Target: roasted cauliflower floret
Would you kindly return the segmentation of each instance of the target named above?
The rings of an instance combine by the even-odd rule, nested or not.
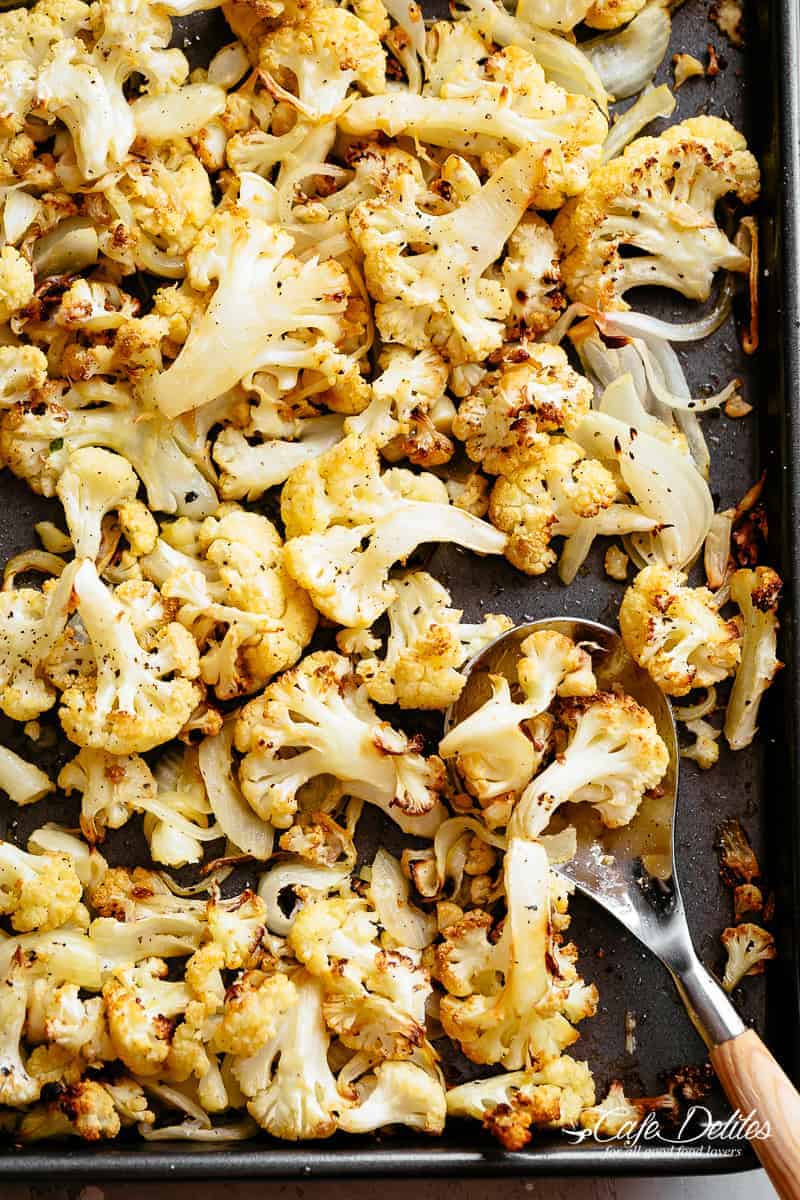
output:
[[[83,889],[69,855],[53,853],[30,854],[9,842],[3,841],[0,845],[0,912],[10,916],[13,928],[23,932],[36,929],[51,930],[69,921],[81,901]]]
[[[294,1141],[329,1137],[336,1129],[336,1113],[347,1103],[338,1091],[327,1057],[330,1037],[322,1015],[322,990],[320,982],[304,971],[296,972],[290,985],[295,993],[276,1030],[254,1055],[233,1058],[231,1070],[247,1101],[247,1110],[261,1127],[274,1136]]]
[[[380,1059],[408,1057],[425,1039],[425,1008],[431,989],[429,973],[418,964],[419,953],[407,948],[383,949],[380,944],[377,912],[362,899],[343,897],[334,899],[315,898],[304,905],[294,920],[288,936],[290,948],[312,975],[321,980],[324,990],[323,1014],[328,1027],[349,1047]]]
[[[445,1031],[474,1063],[499,1063],[512,1070],[532,1065],[539,1070],[560,1056],[561,1052],[579,1036],[571,1023],[593,1014],[598,1000],[596,987],[584,985],[573,964],[577,954],[573,946],[560,948],[553,939],[550,924],[550,872],[546,853],[541,845],[512,836],[504,860],[504,875],[507,912],[499,938],[490,941],[491,917],[477,928],[475,912],[466,915],[461,922],[444,931],[444,940],[436,949],[436,973],[449,991],[441,1001],[440,1018]]]
[[[382,1061],[374,1068],[374,1077],[356,1084],[357,1103],[342,1110],[339,1120],[339,1128],[351,1133],[363,1133],[394,1125],[401,1125],[434,1135],[442,1133],[447,1113],[446,1097],[440,1078],[412,1062],[404,1061]]]
[[[56,698],[56,691],[46,676],[46,663],[65,627],[73,602],[73,584],[79,565],[78,560],[66,567],[58,579],[47,581],[41,592],[31,588],[11,588],[0,592],[0,708],[8,716],[18,721],[32,720],[52,707]]]
[[[505,161],[481,189],[448,214],[434,216],[418,206],[418,183],[411,174],[397,175],[392,192],[357,205],[350,218],[352,235],[363,254],[367,286],[376,301],[375,318],[382,338],[420,351],[433,346],[451,363],[480,362],[503,343],[504,323],[512,308],[508,290],[501,282],[483,277],[500,255],[530,202],[542,172],[536,149],[527,147]]]
[[[60,770],[57,785],[67,793],[79,792],[81,796],[80,824],[84,836],[92,843],[103,840],[106,829],[117,829],[124,825],[133,813],[140,810],[142,804],[156,795],[156,785],[149,767],[139,755],[113,755],[101,749],[85,748]]]
[[[538,208],[558,208],[566,196],[579,194],[586,185],[591,169],[600,163],[601,146],[607,131],[606,119],[587,97],[570,93],[546,80],[544,71],[528,48],[510,45],[496,54],[486,55],[478,62],[461,61],[440,85],[438,96],[391,92],[383,96],[356,100],[340,120],[345,131],[363,136],[376,130],[395,137],[402,134],[480,158],[490,170],[512,151],[529,148],[532,159],[539,164],[538,176],[533,183],[531,200]]]
[[[68,530],[77,557],[97,558],[101,545],[103,520],[107,513],[116,512],[122,524],[130,514],[137,521],[137,514],[134,505],[140,483],[131,465],[121,456],[103,449],[87,447],[76,451],[70,458],[56,485],[56,493],[63,506]],[[145,509],[138,518],[138,535],[135,539],[137,548],[146,551],[154,547],[158,528],[149,511]]]
[[[120,1117],[110,1092],[102,1084],[90,1079],[83,1079],[60,1089],[56,1098],[42,1105],[35,1106],[24,1115],[20,1123],[18,1132],[22,1142],[32,1142],[51,1137],[77,1136],[87,1141],[96,1141],[117,1137],[121,1127]]]
[[[626,647],[637,663],[647,671],[666,695],[683,696],[696,687],[708,687],[724,679],[735,670],[740,659],[741,645],[737,624],[721,617],[711,592],[705,587],[691,588],[686,585],[686,574],[656,564],[642,570],[625,593],[619,613],[620,632]]]
[[[35,394],[3,414],[0,424],[0,461],[38,493],[47,496],[55,495],[56,484],[72,453],[84,447],[102,447],[120,454],[131,463],[145,487],[150,508],[159,512],[204,517],[217,509],[219,502],[216,491],[194,460],[202,460],[183,422],[174,422],[146,408],[134,398],[128,385],[94,379],[76,385],[57,399]]]
[[[524,452],[516,458],[513,447],[508,472],[497,480],[490,496],[489,517],[493,524],[508,535],[505,555],[514,566],[530,575],[543,574],[557,559],[551,544],[553,536],[563,536],[580,544],[583,557],[596,535],[612,535],[652,528],[653,524],[636,506],[620,502],[620,492],[616,479],[602,463],[589,457],[577,443],[566,437],[532,434]],[[561,561],[566,560],[566,546]]]
[[[454,435],[464,441],[469,457],[489,473],[506,475],[524,461],[529,450],[535,451],[542,441],[537,435],[544,433],[572,433],[591,406],[593,392],[590,383],[572,369],[561,346],[528,343],[503,361],[499,370],[485,375],[471,393],[461,401],[452,427]]]
[[[573,698],[559,701],[557,719],[569,735],[569,743],[557,759],[531,781],[514,810],[509,827],[510,836],[536,837],[545,830],[555,809],[566,801],[587,801],[594,807],[607,827],[615,829],[632,821],[646,791],[657,786],[667,770],[669,759],[668,749],[659,735],[652,715],[627,695],[598,692],[593,696]]]
[[[588,653],[558,632],[536,631],[521,642],[516,680],[522,693],[521,701],[513,700],[508,679],[497,675],[488,677],[493,693],[487,701],[449,731],[440,744],[440,754],[446,759],[454,758],[460,775],[469,791],[484,803],[511,792],[518,792],[528,784],[541,763],[549,744],[552,721],[546,712],[555,697],[591,696],[597,689]]]
[[[580,198],[569,201],[557,216],[553,228],[563,252],[562,275],[571,298],[605,310],[628,308],[624,293],[637,286],[646,285],[670,287],[691,299],[707,300],[715,271],[724,269],[741,272],[748,270],[748,257],[735,247],[717,225],[714,210],[719,199],[732,192],[745,205],[754,202],[759,192],[759,169],[743,138],[729,123],[715,117],[694,117],[671,127],[657,138],[637,138],[620,156],[595,171]],[[636,248],[637,254],[622,255],[625,247]]]
[[[258,968],[274,957],[275,939],[269,934],[266,924],[266,906],[259,896],[248,889],[228,902],[213,898],[208,902],[206,914],[209,932],[213,943],[223,954],[225,968],[237,970]]]
[[[369,698],[380,704],[398,704],[403,708],[444,709],[458,698],[466,680],[458,669],[485,645],[511,626],[511,621],[502,615],[488,614],[481,623],[461,623],[462,612],[450,607],[451,597],[444,587],[426,572],[417,571],[393,581],[397,594],[388,609],[389,631],[382,658],[374,653],[382,648],[380,642],[357,651],[356,674],[364,682]],[[363,641],[363,630],[345,630],[336,635],[340,650],[348,654]]]
[[[296,662],[313,634],[317,616],[309,599],[288,574],[283,562],[283,543],[275,527],[266,517],[229,505],[197,524],[186,519],[164,526],[155,552],[141,561],[143,573],[158,584],[164,597],[178,604],[176,619],[192,633],[200,651],[200,677],[223,700],[254,692],[276,673]]]
[[[244,796],[258,814],[278,828],[289,828],[297,811],[297,790],[322,774],[339,778],[347,791],[379,806],[407,832],[426,833],[435,829],[442,815],[438,796],[444,785],[443,770],[439,759],[424,759],[419,753],[419,744],[380,720],[370,704],[364,685],[355,675],[347,659],[332,652],[316,652],[273,682],[241,711],[236,724],[236,747],[244,756],[240,769],[240,783]]]
[[[457,1086],[447,1092],[448,1115],[475,1118],[509,1150],[520,1150],[531,1141],[532,1129],[569,1127],[577,1124],[582,1109],[595,1103],[594,1083],[587,1063],[574,1060],[571,1056],[564,1054],[538,1070],[530,1069],[503,1074]]]
[[[730,598],[739,606],[743,621],[741,661],[737,669],[725,716],[724,732],[731,749],[738,750],[750,744],[755,734],[761,698],[782,665],[776,655],[778,623],[777,610],[783,584],[775,571],[768,567],[758,566],[753,569],[736,571],[730,579]]]
[[[752,923],[746,922],[735,926],[726,928],[721,935],[722,944],[726,951],[727,957],[722,983],[727,992],[732,992],[745,976],[764,973],[767,962],[775,958],[777,954],[773,936],[761,927]]]
[[[297,16],[280,24],[261,39],[259,47],[259,67],[273,87],[275,95],[295,108],[299,116],[314,122],[323,120],[340,111],[351,86],[355,85],[372,95],[385,91],[385,54],[378,34],[352,12],[313,0],[296,7]]]
[[[361,379],[357,363],[341,349],[353,334],[346,315],[352,287],[346,272],[336,261],[299,260],[292,253],[292,235],[239,206],[217,212],[203,230],[187,256],[187,275],[192,287],[208,296],[205,310],[192,325],[177,358],[166,370],[149,375],[139,385],[168,418],[196,408],[226,393],[244,377],[261,369],[297,375],[302,371],[318,372],[328,386],[341,386],[349,377]]]
[[[176,1018],[184,1012],[191,1000],[191,994],[184,983],[166,981],[167,964],[160,959],[148,958],[136,965],[117,967],[103,988],[110,1037],[116,1054],[134,1075],[149,1076],[157,1074],[168,1056]]]
[[[79,745],[124,755],[148,750],[176,736],[202,697],[195,680],[200,672],[196,644],[182,625],[169,621],[169,611],[153,586],[134,581],[111,591],[104,586],[90,560],[83,560],[73,580],[77,611],[88,640],[79,644],[70,629],[49,654],[49,677],[62,689],[59,715],[67,735]]]
[[[482,553],[500,553],[506,538],[481,520],[449,504],[446,488],[435,476],[394,469],[381,476],[379,451],[373,439],[351,435],[320,457],[294,471],[285,484],[280,504],[286,532],[285,562],[290,576],[308,591],[320,613],[349,628],[368,628],[386,609],[397,594],[389,579],[389,570],[434,533],[437,541],[454,543]]]
[[[445,393],[448,377],[448,366],[437,350],[430,348],[414,352],[400,346],[388,346],[383,349],[379,358],[381,373],[372,383],[372,400],[363,412],[346,420],[345,431],[352,434],[364,434],[375,440],[386,459],[393,461],[406,457],[416,465],[430,467],[448,462],[454,453],[454,444],[447,434],[455,412],[454,407]]]
[[[279,972],[265,975],[262,971],[247,971],[231,985],[226,994],[221,1020],[215,1029],[210,1044],[214,1052],[234,1054],[238,1056],[249,1057],[257,1053],[263,1045],[274,1038],[288,1010],[297,1002],[297,990],[287,976]]]
[[[34,295],[34,276],[30,264],[14,247],[7,245],[0,250],[0,324],[6,324],[14,313],[25,307]]]
[[[0,1105],[16,1107],[31,1103],[39,1097],[42,1082],[29,1072],[24,1061],[21,1041],[25,1024],[28,995],[28,983],[25,977],[25,967],[15,962],[0,984]]]

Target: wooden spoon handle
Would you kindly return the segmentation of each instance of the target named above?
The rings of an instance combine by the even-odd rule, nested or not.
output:
[[[754,1030],[747,1031],[712,1048],[710,1052],[711,1061],[729,1100],[745,1120],[751,1112],[765,1129],[769,1122],[769,1136],[753,1139],[751,1143],[779,1196],[784,1200],[800,1200],[800,1095]]]

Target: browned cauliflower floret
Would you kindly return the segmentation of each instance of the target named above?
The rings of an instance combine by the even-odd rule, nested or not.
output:
[[[755,735],[761,699],[782,665],[777,657],[778,605],[782,588],[782,582],[776,572],[768,567],[758,566],[751,570],[746,569],[735,572],[730,581],[730,597],[739,607],[743,621],[741,661],[736,673],[725,716],[724,732],[731,749],[737,750],[749,745]]]
[[[723,268],[744,273],[748,268],[748,257],[732,244],[716,223],[714,207],[729,192],[748,205],[759,193],[759,169],[741,134],[721,118],[702,116],[673,125],[657,138],[637,138],[619,157],[595,170],[583,195],[566,203],[552,226],[563,251],[562,274],[571,298],[605,310],[628,308],[624,295],[629,289],[643,285],[670,287],[693,299],[707,299],[715,271]],[[623,248],[633,247],[640,253],[623,255]]]
[[[484,1064],[501,1063],[512,1070],[532,1065],[539,1070],[555,1060],[578,1036],[572,1024],[594,1013],[598,999],[597,988],[582,981],[574,965],[578,954],[574,946],[559,947],[550,923],[550,871],[546,852],[541,845],[512,836],[505,858],[504,876],[507,913],[501,929],[492,931],[493,920],[486,914],[468,913],[461,922],[444,931],[444,941],[436,949],[436,972],[448,991],[440,1003],[440,1018],[445,1031],[472,1061]]]
[[[69,921],[80,904],[83,890],[72,860],[67,854],[48,853],[42,854],[29,854],[11,843],[4,841],[0,843],[0,913],[10,915],[13,928],[19,931],[51,930]]]
[[[626,647],[637,663],[647,671],[666,695],[683,696],[696,687],[708,687],[724,679],[735,670],[740,659],[741,645],[737,624],[721,617],[711,592],[706,587],[688,588],[685,573],[659,565],[651,565],[641,571],[625,593],[619,613],[620,632]]]
[[[524,460],[526,453],[541,442],[536,435],[543,433],[572,433],[591,405],[593,391],[590,383],[572,369],[560,346],[530,343],[509,355],[497,372],[488,373],[461,403],[453,423],[453,434],[464,441],[470,458],[491,474],[506,474]]]
[[[753,923],[745,922],[724,930],[721,936],[722,943],[727,953],[727,959],[722,982],[725,989],[730,993],[745,976],[764,973],[767,962],[775,958],[777,954],[773,936],[763,928]]]
[[[7,245],[0,250],[0,324],[5,324],[13,314],[23,308],[34,296],[34,277],[32,268],[25,258],[13,246]]]
[[[111,591],[101,581],[91,560],[82,560],[73,581],[77,610],[87,641],[79,641],[71,628],[51,651],[48,661],[48,676],[62,691],[59,715],[67,735],[79,745],[124,754],[146,751],[176,736],[201,699],[202,692],[194,681],[199,673],[199,658],[195,642],[183,626],[170,620],[170,609],[153,586],[139,581],[128,582]]]
[[[479,623],[462,623],[462,611],[450,607],[451,597],[444,587],[426,572],[418,571],[392,581],[397,593],[388,610],[389,631],[382,657],[380,640],[362,630],[344,630],[336,636],[340,650],[356,658],[356,673],[363,682],[371,699],[380,704],[399,704],[401,708],[444,709],[458,698],[466,680],[459,668],[486,644],[511,626],[510,618],[490,613]]]
[[[394,729],[374,712],[364,687],[345,657],[331,652],[316,652],[267,686],[263,694],[242,709],[236,723],[236,747],[244,755],[239,772],[242,792],[254,811],[280,829],[291,825],[298,806],[297,790],[322,774],[340,779],[348,792],[379,806],[407,832],[433,833],[443,813],[437,797],[444,784],[442,765],[438,759],[424,759],[419,753],[419,743]]]
[[[543,574],[557,559],[551,544],[553,537],[561,536],[580,544],[580,553],[584,558],[595,535],[621,535],[653,524],[636,506],[618,502],[620,494],[616,479],[602,463],[588,457],[577,443],[565,437],[533,434],[518,461],[511,460],[508,472],[496,481],[490,498],[489,517],[494,525],[509,535],[505,555],[513,565],[530,575]]]
[[[185,518],[164,526],[154,552],[141,561],[143,573],[158,584],[165,598],[177,604],[176,619],[190,631],[199,646],[201,678],[224,700],[254,692],[279,671],[295,663],[312,636],[318,619],[310,599],[288,574],[283,563],[283,541],[274,526],[265,516],[228,504],[200,523]]]
[[[255,1054],[267,1042],[274,1037],[281,1019],[296,1000],[296,990],[290,979],[280,972],[268,976],[260,971],[247,971],[227,989],[221,1022],[217,1025],[210,1043],[212,1051],[247,1056]]]
[[[76,1136],[88,1141],[96,1141],[117,1137],[121,1127],[119,1113],[110,1093],[102,1084],[89,1079],[85,1079],[60,1089],[56,1098],[45,1104],[36,1106],[24,1115],[18,1129],[19,1136],[25,1143],[50,1137]]]
[[[191,1000],[191,994],[184,983],[166,981],[168,970],[166,962],[151,958],[134,965],[117,967],[103,987],[110,1038],[117,1055],[135,1075],[149,1076],[157,1074],[168,1057],[177,1017],[185,1011]]]

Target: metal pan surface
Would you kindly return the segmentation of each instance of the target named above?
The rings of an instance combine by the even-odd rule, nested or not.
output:
[[[749,979],[736,996],[745,1019],[759,1030],[795,1080],[800,1082],[800,804],[798,800],[800,649],[797,645],[800,579],[800,77],[800,10],[794,0],[759,5],[744,48],[733,48],[708,18],[705,0],[688,0],[674,15],[672,44],[656,82],[672,82],[671,54],[683,50],[701,57],[711,42],[726,65],[712,82],[691,81],[678,91],[675,121],[703,111],[729,118],[744,131],[762,166],[762,348],[752,361],[744,357],[731,324],[682,355],[693,390],[715,391],[737,374],[755,413],[745,420],[705,417],[712,454],[712,490],[720,508],[734,504],[766,465],[773,560],[786,581],[781,654],[786,665],[765,706],[757,745],[735,756],[723,749],[717,769],[703,775],[691,762],[683,765],[676,848],[689,921],[700,956],[712,970],[723,965],[719,934],[731,918],[729,895],[720,883],[712,844],[717,825],[727,815],[742,819],[776,895],[779,957],[764,977]],[[435,1140],[406,1136],[359,1139],[339,1135],[328,1142],[294,1146],[265,1139],[225,1146],[124,1142],[95,1147],[45,1143],[28,1149],[0,1146],[0,1177],[55,1178],[169,1177],[173,1178],[325,1176],[709,1173],[748,1169],[757,1163],[746,1143],[708,1135],[701,1118],[692,1142],[601,1143],[542,1137],[523,1153],[505,1153],[473,1126],[448,1125],[445,1137]],[[634,1094],[657,1094],[660,1074],[706,1057],[665,972],[618,924],[576,894],[571,935],[580,949],[582,975],[599,986],[602,1004],[595,1019],[585,1022],[574,1052],[590,1061],[600,1088],[616,1077]],[[567,590],[553,577],[531,581],[506,565],[486,564],[445,546],[431,552],[426,566],[444,582],[469,617],[500,610],[518,621],[569,614],[615,624],[623,587],[604,576],[600,554]],[[5,474],[0,479],[0,558],[33,544],[33,525],[49,506]],[[228,38],[220,15],[207,12],[182,21],[175,41],[200,63]],[[12,812],[0,808],[0,835],[22,839],[46,819],[68,820],[63,799]],[[129,826],[110,837],[103,850],[113,862],[146,862],[145,847]],[[387,838],[385,827],[366,821],[362,845],[366,855]],[[649,310],[677,318],[682,311],[656,294],[646,299]],[[453,1083],[468,1078],[470,1063],[449,1057],[445,1070]],[[636,1016],[636,1051],[625,1053],[625,1011]],[[704,1102],[715,1120],[728,1115],[724,1099],[715,1091]],[[10,728],[0,725],[0,740],[16,745]]]

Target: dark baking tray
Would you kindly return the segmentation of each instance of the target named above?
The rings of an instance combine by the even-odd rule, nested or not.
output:
[[[706,419],[712,454],[712,489],[723,507],[735,502],[766,465],[773,561],[780,565],[786,583],[781,652],[786,665],[765,706],[758,745],[735,756],[723,749],[719,766],[704,776],[689,763],[682,770],[677,852],[689,920],[700,956],[712,969],[721,967],[720,929],[730,921],[730,899],[719,881],[711,841],[721,818],[737,814],[750,833],[777,898],[776,923],[780,955],[765,977],[749,979],[736,997],[744,1017],[760,1031],[796,1082],[800,1082],[800,826],[797,719],[800,690],[800,651],[796,648],[800,575],[800,415],[798,411],[800,286],[800,120],[798,113],[800,10],[794,0],[773,0],[756,8],[744,51],[733,50],[707,17],[703,0],[690,0],[674,15],[673,44],[658,79],[671,82],[670,56],[677,49],[701,54],[709,41],[727,62],[712,84],[691,81],[679,91],[675,120],[703,111],[731,118],[746,133],[762,165],[762,347],[754,361],[745,360],[731,325],[684,355],[691,385],[716,390],[733,375],[742,375],[755,413],[747,420]],[[7,1143],[0,1151],[0,1176],[35,1178],[171,1177],[176,1178],[428,1175],[625,1174],[708,1173],[752,1168],[757,1162],[746,1144],[699,1138],[687,1145],[570,1143],[565,1137],[540,1138],[525,1153],[504,1153],[474,1125],[454,1123],[440,1140],[422,1139],[409,1135],[358,1140],[340,1135],[329,1141],[295,1146],[264,1139],[224,1147],[161,1143],[45,1144],[22,1150]],[[703,1062],[704,1052],[662,967],[596,906],[576,895],[572,904],[574,933],[585,978],[598,983],[602,1002],[597,1017],[585,1023],[574,1053],[591,1061],[600,1088],[618,1076],[634,1094],[655,1094],[661,1073],[682,1064]],[[599,554],[567,591],[553,578],[531,581],[504,565],[487,564],[443,546],[430,555],[429,564],[470,616],[499,609],[518,619],[570,614],[615,622],[622,588],[604,577]],[[13,479],[0,476],[0,556],[4,559],[33,542],[32,525],[49,507]],[[185,20],[176,40],[198,61],[225,36],[219,14],[209,13]],[[21,839],[45,819],[65,819],[65,800],[0,814],[0,834]],[[114,861],[142,861],[131,828],[110,837],[105,849]],[[623,1015],[628,1008],[637,1014],[637,1052],[625,1054]],[[468,1063],[450,1060],[445,1065],[453,1083],[465,1077]],[[724,1098],[716,1091],[706,1102],[716,1117],[727,1114]],[[374,823],[367,823],[367,849],[386,834]],[[657,311],[680,316],[680,310],[655,297]],[[16,734],[4,726],[0,735],[19,747]]]

